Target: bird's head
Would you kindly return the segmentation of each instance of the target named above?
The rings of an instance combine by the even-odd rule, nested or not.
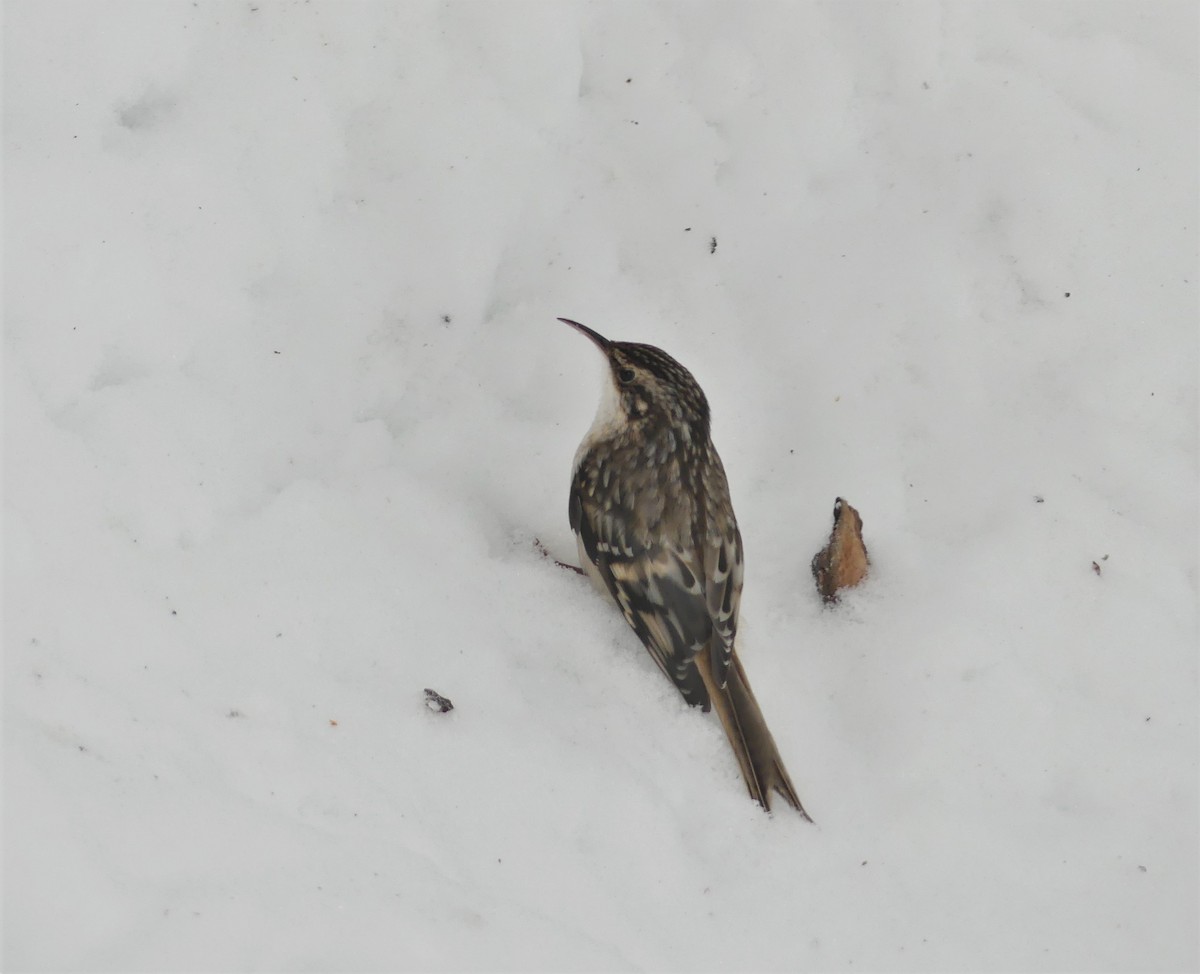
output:
[[[689,371],[665,351],[648,344],[611,341],[590,328],[570,319],[559,318],[589,338],[606,358],[611,389],[610,404],[611,420],[622,424],[643,425],[665,424],[667,428],[686,427],[703,442],[709,432],[709,408],[705,395]]]

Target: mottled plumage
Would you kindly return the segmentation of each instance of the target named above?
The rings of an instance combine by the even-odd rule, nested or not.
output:
[[[599,587],[613,598],[653,659],[691,705],[718,711],[752,796],[769,810],[772,789],[805,815],[734,649],[743,573],[742,546],[722,464],[710,438],[708,401],[689,371],[663,350],[649,345],[610,341],[579,323],[560,318],[590,338],[607,358],[609,367],[604,396],[594,422],[576,454],[568,510],[584,568]]]

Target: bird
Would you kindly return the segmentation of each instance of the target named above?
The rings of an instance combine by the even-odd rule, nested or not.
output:
[[[574,457],[569,498],[569,519],[585,574],[615,602],[651,657],[689,705],[716,711],[733,750],[750,796],[770,813],[773,794],[778,794],[806,820],[812,821],[802,805],[751,688],[735,646],[744,569],[742,541],[730,497],[725,471],[710,436],[710,411],[707,398],[689,370],[663,350],[653,345],[610,340],[573,319],[558,319],[588,338],[605,357],[608,366],[597,414]]]

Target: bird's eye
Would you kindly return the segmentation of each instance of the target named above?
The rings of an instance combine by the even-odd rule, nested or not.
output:
[[[635,377],[635,373],[632,369],[626,368],[622,368],[618,373],[619,380],[623,383],[627,383],[632,382]]]

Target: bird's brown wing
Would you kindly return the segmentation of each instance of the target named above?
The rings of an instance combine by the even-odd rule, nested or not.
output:
[[[733,656],[743,579],[743,563],[740,533],[735,522],[730,522],[724,534],[711,534],[702,553],[704,564],[706,608],[712,623],[713,633],[710,650],[710,660],[714,677],[722,688],[726,685]]]
[[[709,652],[712,676],[720,688],[726,687],[733,658],[743,580],[743,562],[742,541],[733,510],[726,476],[719,456],[710,443],[708,447],[708,461],[702,467],[699,496],[700,500],[699,523],[700,552],[703,568],[706,602],[714,633]]]
[[[571,525],[580,540],[581,548],[654,661],[690,704],[709,709],[709,694],[695,664],[697,654],[710,648],[714,633],[703,581],[704,568],[696,554],[670,544],[649,541],[635,522],[632,511],[618,503],[610,503],[602,511],[598,505],[584,503],[586,482],[577,475],[572,485],[569,508]]]
[[[630,509],[611,497],[605,507],[590,502],[588,476],[577,471],[570,494],[569,511],[571,525],[579,539],[581,550],[661,670],[671,679],[689,703],[717,711],[752,797],[770,811],[772,792],[778,792],[807,819],[734,649],[743,574],[741,538],[731,514],[724,519],[725,533],[709,530],[699,551],[648,540],[652,532],[640,528]],[[719,504],[724,473],[711,498]]]

